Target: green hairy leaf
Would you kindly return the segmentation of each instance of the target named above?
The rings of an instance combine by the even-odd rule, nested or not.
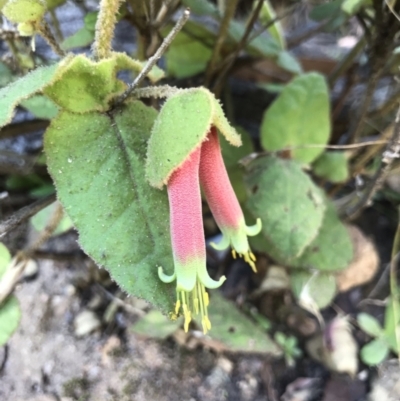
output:
[[[39,21],[42,18],[46,11],[46,2],[42,0],[9,0],[5,6],[3,7],[2,12],[9,20],[15,23],[23,23]]]
[[[61,63],[56,75],[55,81],[44,90],[44,93],[62,108],[75,113],[83,113],[93,111],[106,111],[109,106],[109,102],[113,97],[122,93],[125,87],[124,83],[116,78],[118,64],[116,56],[114,57],[96,62],[91,61],[83,55],[73,57],[69,57]]]
[[[349,176],[349,171],[347,158],[345,152],[333,151],[325,151],[319,158],[315,160],[312,166],[314,173],[318,176],[328,180],[333,183],[338,183],[343,182],[347,180]]]
[[[353,257],[353,247],[349,232],[337,216],[334,206],[328,201],[326,210],[321,227],[317,236],[305,250],[300,257],[294,260],[291,264],[292,267],[297,267],[315,269],[326,271],[336,271],[345,269],[349,264]]]
[[[325,210],[325,204],[322,192],[302,170],[299,163],[289,160],[284,160],[274,156],[269,156],[257,159],[249,165],[246,180],[249,197],[246,205],[248,210],[256,217],[260,217],[262,221],[262,229],[264,244],[264,250],[277,260],[286,263],[299,256],[317,235],[322,223]],[[261,242],[261,236],[256,242]]]
[[[313,147],[307,148],[306,145],[327,145],[330,133],[330,112],[328,87],[323,76],[316,73],[310,73],[299,76],[291,81],[267,110],[264,115],[261,127],[261,144],[265,150],[274,151],[294,147],[290,155],[295,159],[304,163],[310,163],[323,152],[323,148]]]
[[[59,199],[79,232],[81,246],[99,265],[107,268],[116,282],[128,293],[143,298],[165,313],[172,310],[175,297],[175,286],[164,284],[158,279],[157,266],[162,266],[168,273],[172,273],[173,267],[169,229],[169,207],[166,193],[150,187],[145,180],[144,162],[147,141],[157,113],[154,109],[144,106],[140,101],[135,101],[111,116],[95,112],[83,114],[74,114],[63,110],[52,122],[45,135],[45,150],[47,157],[49,170],[55,182]]]
[[[54,103],[54,102],[44,96],[40,95],[35,95],[21,102],[21,106],[26,109],[36,117],[42,119],[51,119],[55,117],[59,111],[58,107]]]
[[[180,91],[166,100],[157,118],[154,125],[148,147],[146,171],[148,180],[152,186],[160,188],[167,183],[170,176],[205,139],[210,129],[211,125],[215,125],[230,143],[237,146],[241,144],[240,137],[224,116],[221,106],[212,93],[204,88],[193,88],[188,90]]]
[[[23,77],[0,89],[0,127],[6,125],[11,121],[15,107],[23,100],[29,97],[39,91],[45,86],[50,83],[54,76],[58,66],[59,65],[55,64],[51,66],[40,67],[31,72]]]

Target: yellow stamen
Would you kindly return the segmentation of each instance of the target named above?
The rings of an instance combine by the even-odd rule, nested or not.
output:
[[[254,273],[257,273],[257,271],[255,263],[256,259],[254,254],[253,253],[249,251],[250,252],[245,253],[244,256],[245,261],[250,265]]]
[[[177,301],[175,307],[175,314],[179,314],[180,309],[184,318],[184,328],[185,332],[188,332],[190,323],[192,319],[192,312],[196,315],[200,315],[200,319],[204,334],[211,328],[211,323],[208,317],[208,313],[207,308],[209,304],[209,296],[204,286],[200,281],[196,281],[196,284],[192,291],[188,292],[184,291],[178,291],[177,296]]]
[[[232,255],[235,260],[237,256],[237,255],[235,250],[233,248],[232,251]]]
[[[202,318],[202,322],[203,332],[204,334],[208,333],[206,332],[211,329],[211,323],[208,317],[209,316],[205,316]]]
[[[204,300],[204,304],[206,308],[209,304],[209,296],[207,292],[205,290],[203,296]]]
[[[181,303],[179,299],[178,298],[175,306],[175,313],[177,316],[181,305]]]

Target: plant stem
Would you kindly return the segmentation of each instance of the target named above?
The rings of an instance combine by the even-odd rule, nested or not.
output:
[[[16,228],[20,224],[24,221],[31,217],[47,206],[54,202],[56,198],[55,194],[52,194],[31,204],[27,206],[22,208],[5,220],[0,223],[0,238],[2,237],[10,231]]]
[[[396,268],[398,260],[398,255],[400,251],[400,220],[399,220],[393,244],[391,256],[390,267],[390,284],[391,300],[393,308],[393,312],[395,325],[395,333],[397,353],[400,361],[400,327],[398,323],[399,321],[399,291],[397,280],[397,270]],[[400,218],[400,212],[399,215]]]
[[[231,0],[224,8],[224,14],[222,20],[220,24],[219,31],[214,46],[211,58],[207,68],[205,82],[205,86],[209,85],[215,70],[221,51],[222,47],[227,36],[229,31],[229,27],[230,23],[233,18],[237,8],[238,0]]]
[[[357,117],[357,122],[354,128],[349,135],[349,143],[354,143],[358,142],[363,130],[365,122],[369,109],[371,103],[373,98],[375,88],[381,75],[383,71],[382,65],[379,61],[380,66],[375,68],[367,84],[365,92],[363,96],[364,99],[361,105],[360,110]]]
[[[250,18],[247,23],[245,31],[241,39],[233,53],[229,55],[228,60],[221,70],[218,76],[214,85],[213,91],[217,98],[220,92],[221,92],[224,79],[230,70],[235,60],[241,51],[245,46],[260,12],[263,5],[263,0],[259,0]]]
[[[398,92],[394,93],[392,97],[391,97],[383,104],[377,109],[370,112],[368,116],[368,118],[373,119],[380,117],[382,117],[388,114],[399,104],[400,98],[400,91],[396,91]]]
[[[114,35],[114,31],[115,25],[117,21],[117,15],[120,4],[120,0],[101,0],[100,5],[100,9],[98,17],[96,24],[95,41],[93,47],[94,57],[98,60],[106,58],[110,56],[112,49],[112,40]]]
[[[377,190],[380,189],[387,175],[394,160],[395,159],[400,157],[400,108],[399,108],[396,116],[394,129],[392,138],[391,139],[382,155],[382,160],[380,168],[375,174],[369,186],[361,198],[354,207],[347,211],[347,215],[349,220],[356,218],[366,206],[368,206]]]
[[[52,23],[54,27],[56,34],[58,40],[61,41],[63,40],[63,35],[61,30],[60,27],[59,21],[56,14],[54,9],[53,9],[49,11]]]
[[[46,41],[48,43],[55,53],[61,57],[63,57],[67,54],[61,48],[59,44],[55,38],[51,30],[46,21],[43,21],[38,27],[38,32]]]
[[[366,44],[366,39],[364,35],[347,55],[339,62],[336,65],[335,69],[331,73],[329,77],[329,83],[331,87],[333,86],[336,81],[345,71],[349,69],[358,55],[363,49]]]
[[[153,56],[149,58],[146,64],[142,70],[138,75],[132,84],[129,85],[127,90],[116,100],[116,105],[120,104],[126,100],[141,83],[145,78],[152,68],[161,57],[164,53],[175,37],[179,32],[188,19],[190,15],[190,10],[186,9],[178,20],[174,27],[164,40]]]

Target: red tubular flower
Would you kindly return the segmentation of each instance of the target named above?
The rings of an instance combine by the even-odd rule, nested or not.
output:
[[[223,234],[223,240],[218,244],[210,244],[217,249],[225,249],[231,245],[233,256],[236,257],[236,252],[240,255],[244,257],[245,261],[256,271],[255,263],[255,257],[249,247],[247,236],[253,236],[257,234],[261,231],[261,220],[257,219],[256,225],[250,227],[246,226],[244,216],[229,179],[222,157],[217,130],[213,125],[207,136],[208,140],[204,141],[201,148],[200,173],[200,181],[210,208],[216,222]]]
[[[167,185],[170,209],[170,225],[172,246],[175,270],[173,276],[166,276],[160,266],[159,271],[159,278],[166,283],[177,279],[177,299],[175,313],[178,314],[181,308],[185,319],[184,324],[185,331],[188,331],[188,327],[192,317],[192,312],[201,316],[201,321],[204,333],[212,327],[208,317],[207,308],[209,301],[205,288],[217,288],[226,280],[223,276],[219,281],[215,281],[210,278],[206,269],[206,256],[199,179],[200,147],[193,151],[179,168],[172,173]]]
[[[221,155],[216,128],[222,133],[232,146],[241,146],[240,136],[229,123],[224,114],[221,106],[212,93],[204,88],[192,88],[187,90],[179,90],[168,98],[156,118],[148,144],[146,166],[147,181],[154,187],[160,189],[167,185],[170,208],[170,222],[172,249],[174,264],[174,273],[170,276],[166,275],[160,266],[158,270],[159,277],[164,282],[177,281],[177,298],[175,310],[176,316],[182,310],[184,317],[184,327],[186,332],[193,314],[200,314],[204,334],[210,329],[211,325],[207,314],[208,298],[206,288],[214,289],[222,285],[226,277],[221,277],[219,281],[214,281],[209,277],[206,266],[205,242],[201,206],[200,181],[204,188],[211,209],[220,228],[224,235],[223,241],[215,247],[220,248],[232,245],[234,249],[233,254],[240,253],[255,271],[254,257],[248,246],[247,235],[255,235],[261,230],[260,220],[254,227],[246,227],[242,212],[229,181]]]

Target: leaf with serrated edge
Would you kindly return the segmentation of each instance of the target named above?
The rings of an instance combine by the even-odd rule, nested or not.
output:
[[[255,159],[248,167],[248,172],[245,180],[248,191],[247,209],[256,217],[262,218],[262,231],[265,241],[264,251],[268,252],[276,260],[283,263],[288,263],[301,254],[304,250],[316,237],[321,226],[325,209],[325,204],[322,192],[311,180],[307,174],[303,172],[299,163],[291,160],[286,160],[273,156],[269,156]]]
[[[173,284],[164,284],[159,280],[157,269],[160,265],[170,274],[173,270],[173,263],[169,230],[169,207],[166,193],[151,188],[145,180],[144,161],[148,137],[157,113],[154,109],[145,106],[140,102],[136,101],[111,116],[94,112],[80,115],[62,111],[51,124],[45,135],[45,148],[49,170],[56,184],[59,199],[79,232],[81,246],[98,264],[107,268],[116,282],[128,293],[143,298],[154,305],[165,314],[172,310],[175,297],[175,290]]]
[[[39,91],[45,86],[50,83],[54,76],[58,66],[56,64],[44,67],[39,67],[16,81],[0,89],[0,128],[10,122],[13,116],[13,112],[18,103]]]
[[[276,151],[290,147],[299,148],[291,150],[292,157],[304,163],[310,163],[324,151],[323,147],[307,147],[307,145],[327,145],[330,133],[330,118],[329,91],[324,77],[317,73],[308,73],[293,79],[285,88],[264,114],[261,129],[261,143],[264,149],[270,151]]]

